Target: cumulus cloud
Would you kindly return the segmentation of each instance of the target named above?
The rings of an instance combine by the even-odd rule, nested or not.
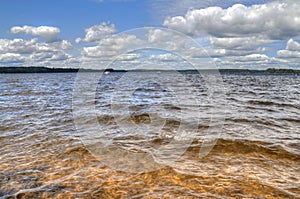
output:
[[[300,35],[300,1],[274,1],[253,5],[247,3],[248,6],[240,4],[234,4],[229,7],[218,5],[221,7],[209,7],[198,9],[193,8],[188,10],[185,15],[180,15],[172,17],[167,17],[164,21],[164,26],[174,29],[197,39],[204,36],[209,38],[210,46],[205,46],[205,49],[185,50],[189,57],[196,58],[207,57],[218,58],[218,62],[232,67],[246,66],[260,68],[260,67],[287,66],[295,66],[295,60],[299,61],[300,53],[300,43],[290,38],[298,38]],[[265,53],[271,54],[273,44],[277,45],[276,41],[289,39],[285,49],[277,51],[277,57],[268,57]],[[156,34],[155,38],[159,38]],[[174,43],[178,42],[174,39]]]
[[[163,42],[167,39],[164,38],[169,37],[173,35],[168,31],[167,31],[160,29],[156,29],[152,28],[154,29],[149,29],[149,32],[147,36],[148,36],[148,41],[152,43]]]
[[[148,58],[151,60],[155,61],[170,62],[182,60],[179,57],[173,54],[169,53],[165,53],[165,54],[152,55]]]
[[[60,32],[60,29],[56,27],[46,26],[32,27],[34,26],[13,26],[10,31],[14,34],[23,33],[34,36],[40,36],[44,38],[47,42],[52,42],[58,39],[57,38],[57,37]]]
[[[300,58],[300,52],[298,51],[283,50],[279,50],[277,53],[277,56],[281,58]]]
[[[257,69],[278,68],[285,67],[290,67],[291,63],[283,59],[276,58],[274,57],[270,57],[264,54],[252,54],[245,56],[241,56],[227,57],[223,59],[220,63],[218,63],[219,68],[238,68]]]
[[[182,53],[188,57],[193,58],[216,58],[229,57],[240,56],[244,56],[252,54],[256,54],[259,52],[261,53],[265,51],[265,49],[263,48],[259,48],[251,50],[239,50],[220,48],[199,48],[195,49],[192,49],[186,50]]]
[[[253,36],[257,35],[269,39],[286,39],[300,35],[300,1],[295,1],[281,2],[280,1],[257,5],[247,6],[240,4],[236,4],[231,7],[224,9],[220,7],[210,7],[203,9],[194,9],[190,10],[183,16],[167,17],[163,24],[168,27],[196,37],[201,35],[204,33],[217,37],[236,37]]]
[[[287,43],[286,49],[292,51],[300,51],[300,43],[293,40],[294,39],[289,39]]]
[[[281,58],[300,58],[300,43],[297,43],[299,42],[292,40],[294,39],[290,39],[287,41],[286,48],[283,50],[281,50],[277,51],[277,56]]]
[[[1,63],[7,65],[12,64],[16,64],[18,63],[24,65],[51,65],[50,61],[51,62],[56,62],[60,61],[69,62],[68,60],[72,59],[74,57],[67,52],[73,49],[72,45],[69,41],[65,40],[56,41],[52,42],[39,42],[37,38],[27,40],[19,38],[13,39],[0,39],[0,47]]]
[[[26,58],[19,54],[15,53],[6,53],[4,54],[0,54],[0,63],[6,63],[10,64],[15,63],[21,63],[25,62]]]
[[[255,49],[259,46],[263,44],[271,43],[272,42],[271,40],[263,39],[258,38],[254,36],[250,37],[241,37],[223,38],[218,38],[212,37],[210,38],[210,42],[214,48],[223,48],[235,50],[251,50]]]
[[[30,56],[31,59],[37,61],[62,61],[72,57],[68,54],[61,51],[56,51],[58,52],[37,52],[31,55]]]
[[[237,3],[251,5],[256,4],[260,4],[268,2],[273,0],[200,0],[202,1],[196,0],[152,0],[148,2],[151,8],[152,8],[151,12],[154,16],[154,17],[159,19],[159,21],[164,18],[168,16],[173,16],[184,15],[188,9],[192,8],[197,9],[205,8],[213,6],[217,6],[219,7],[226,8],[231,6]]]
[[[163,29],[150,28],[149,30],[148,28],[147,38],[147,42],[155,46],[160,46],[169,51],[183,51],[187,49],[189,49],[193,46],[195,46],[195,42],[188,37],[177,32]]]
[[[139,39],[136,35],[126,34],[113,34],[102,39],[92,46],[86,46],[81,49],[81,55],[82,67],[93,68],[103,68],[112,61],[116,60],[120,62],[129,62],[133,63],[134,61],[138,60],[139,55],[135,53],[129,53],[134,50],[134,46],[137,46],[143,42],[143,41]]]
[[[162,29],[149,29],[148,35],[148,42],[155,44],[162,44],[166,50],[179,52],[187,57],[194,58],[207,58],[211,57],[213,58],[231,56],[242,56],[259,53],[263,53],[269,50],[268,48],[260,46],[266,44],[270,43],[274,40],[265,39],[253,36],[247,37],[229,37],[223,38],[209,37],[203,42],[208,44],[198,45],[195,49],[195,45],[194,41],[189,38],[180,36],[169,31]],[[205,46],[202,48],[199,46]],[[200,39],[200,44],[202,43]]]
[[[69,41],[65,40],[58,41],[50,43],[39,42],[36,38],[28,40],[20,39],[21,38],[16,38],[11,40],[9,39],[0,39],[0,52],[4,53],[9,52],[9,53],[30,54],[36,52],[42,52],[40,51],[47,52],[53,52],[63,50],[69,50],[73,48],[72,44]]]
[[[77,38],[75,41],[78,43],[82,41],[87,42],[97,42],[107,37],[107,36],[111,36],[112,34],[116,32],[116,29],[114,24],[107,23],[105,22],[100,23],[102,24],[92,26],[86,29],[85,30],[85,36],[82,40],[82,38]]]
[[[241,62],[258,62],[258,61],[262,62],[266,62],[270,59],[267,55],[263,54],[252,54],[248,55],[239,57],[235,57],[232,59],[230,60]]]
[[[99,57],[97,58],[104,57],[108,58],[110,57],[118,55],[120,52],[126,49],[129,49],[130,46],[139,44],[142,41],[138,39],[135,35],[131,35],[124,34],[120,35],[114,35],[110,37],[105,38],[99,41],[98,45],[89,47],[84,47],[83,50],[83,54],[88,57]]]
[[[125,54],[119,55],[116,59],[116,60],[121,61],[133,61],[137,60],[142,57],[141,54],[133,53],[128,53],[130,54]]]
[[[3,53],[13,53],[28,54],[33,52],[37,50],[37,47],[38,43],[37,39],[25,40],[16,38],[16,39],[9,40],[11,39],[0,39],[0,52]]]

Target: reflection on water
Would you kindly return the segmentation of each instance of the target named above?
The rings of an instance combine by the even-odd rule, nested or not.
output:
[[[72,105],[72,93],[76,74],[0,74],[0,86],[0,197],[7,198],[13,197],[22,198],[176,198],[220,198],[224,197],[243,198],[297,198],[300,193],[300,100],[300,76],[282,75],[223,75],[226,88],[226,107],[227,113],[223,131],[216,145],[208,156],[202,158],[198,156],[203,132],[209,127],[209,115],[206,111],[210,105],[206,100],[205,87],[196,74],[188,74],[187,78],[201,91],[199,97],[202,103],[198,133],[199,139],[195,140],[181,158],[175,161],[172,167],[164,167],[148,173],[128,173],[114,170],[99,158],[93,157],[81,142],[73,124]],[[112,73],[102,79],[97,89],[96,106],[99,124],[112,130],[107,136],[111,136],[114,144],[128,151],[140,150],[145,152],[149,149],[158,147],[174,139],[173,134],[181,123],[179,114],[184,107],[193,114],[193,104],[180,104],[174,94],[168,89],[152,83],[134,91],[130,108],[130,120],[137,124],[148,124],[152,121],[147,112],[156,108],[167,121],[160,134],[146,134],[140,135],[134,132],[121,133],[114,130],[116,128],[115,115],[112,115],[110,98],[117,79],[123,74]],[[189,89],[183,83],[174,81],[174,85],[184,90]],[[172,74],[163,74],[168,81],[172,82]],[[137,75],[148,75],[145,73]]]

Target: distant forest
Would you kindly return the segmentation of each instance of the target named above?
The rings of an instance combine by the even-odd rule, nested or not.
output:
[[[0,73],[61,73],[78,72],[79,70],[79,69],[73,68],[58,68],[38,67],[0,67]],[[250,73],[269,74],[300,74],[300,70],[286,69],[281,69],[269,68],[271,69],[264,70],[260,70],[240,69],[219,69],[218,71],[221,73],[242,73],[246,74]],[[100,72],[104,70],[102,70],[84,69],[80,69],[80,70],[80,72]],[[104,71],[115,72],[128,72],[125,70],[121,70],[107,69]],[[195,70],[178,70],[181,72],[198,72]],[[216,70],[212,70],[209,69],[205,70],[198,70],[201,72],[213,72]],[[139,70],[137,71],[145,72],[150,71],[148,70]],[[160,72],[169,71],[163,70],[159,70]],[[149,70],[151,71],[158,71],[158,70]]]

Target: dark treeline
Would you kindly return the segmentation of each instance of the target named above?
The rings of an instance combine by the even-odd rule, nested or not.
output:
[[[59,73],[78,72],[79,70],[79,69],[73,68],[58,68],[38,67],[0,67],[0,73]],[[264,70],[260,70],[240,69],[222,69],[216,70],[222,73],[239,73],[248,74],[252,73],[257,74],[300,74],[300,70],[286,69],[279,69],[269,68],[271,69]],[[96,72],[103,71],[103,70],[84,69],[81,69],[80,68],[80,72]],[[123,70],[105,69],[107,70],[104,71],[114,72],[125,72],[127,71]],[[165,70],[138,70],[142,72],[152,71],[169,72]],[[200,70],[200,72],[208,72],[208,73],[212,72],[212,73],[217,71],[208,69],[206,70]],[[182,70],[179,72],[196,72],[198,71],[192,70]]]
[[[241,69],[220,69],[219,71],[222,73],[254,73],[271,74],[300,74],[300,70],[286,69],[280,69],[270,68],[266,70],[257,70]]]
[[[59,73],[74,72],[78,72],[78,69],[70,68],[57,68],[39,67],[0,67],[0,73]]]

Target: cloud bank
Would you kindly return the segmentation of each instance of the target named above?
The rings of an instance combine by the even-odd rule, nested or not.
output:
[[[199,9],[190,9],[183,15],[168,17],[164,20],[163,25],[167,27],[181,32],[195,38],[208,37],[210,42],[210,48],[206,49],[212,57],[220,58],[217,60],[226,67],[237,66],[237,62],[243,67],[247,67],[247,63],[251,67],[268,67],[266,64],[271,64],[269,67],[273,67],[276,61],[279,66],[299,67],[299,61],[295,59],[300,57],[299,48],[299,43],[292,38],[300,38],[300,1],[274,1],[261,4],[248,6],[240,4],[235,4],[229,7],[210,7]],[[281,41],[287,41],[286,49],[278,50],[271,48],[272,44]],[[201,52],[191,52],[192,56],[201,56]],[[277,56],[278,57],[270,57],[270,55]]]
[[[215,37],[230,37],[251,36],[258,35],[261,37],[268,39],[288,39],[292,37],[299,36],[300,28],[300,5],[297,1],[288,3],[280,2],[274,2],[266,4],[256,5],[248,7],[241,4],[236,4],[226,9],[222,9],[221,7],[211,7],[203,9],[193,10],[188,11],[185,16],[168,17],[163,24],[169,28],[171,28],[192,36],[200,36],[203,34],[208,34]]]
[[[105,22],[100,23],[102,24],[92,26],[86,29],[85,28],[85,33],[86,33],[84,38],[77,38],[76,41],[77,43],[82,42],[97,42],[105,38],[106,37],[110,36],[117,31],[114,24],[107,23]]]
[[[60,32],[60,29],[56,27],[46,26],[32,27],[34,26],[28,26],[24,25],[26,26],[15,26],[10,29],[11,33],[16,34],[23,33],[29,35],[36,36],[40,36],[44,38],[47,42],[52,42],[58,39],[57,38],[57,37]]]

